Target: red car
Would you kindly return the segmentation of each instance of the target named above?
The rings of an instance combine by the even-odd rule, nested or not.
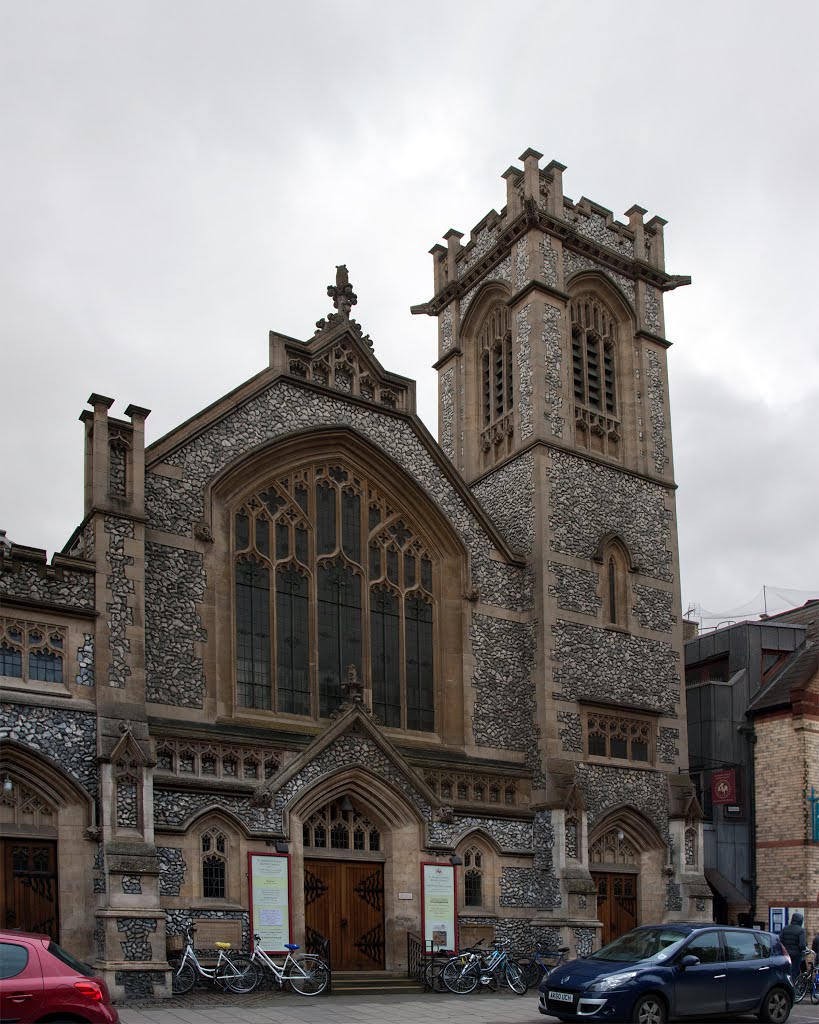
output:
[[[0,1020],[5,1024],[35,1024],[43,1020],[54,1021],[68,1020],[90,1024],[118,1024],[120,1017],[112,1004],[106,984],[102,979],[94,976],[91,968],[71,955],[46,935],[12,931],[0,931]]]

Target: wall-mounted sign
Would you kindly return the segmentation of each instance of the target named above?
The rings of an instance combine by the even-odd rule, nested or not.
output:
[[[737,803],[736,780],[736,771],[732,768],[712,772],[711,781],[711,789],[712,803],[725,805]]]
[[[422,863],[422,934],[426,948],[457,949],[458,940],[457,931],[457,897],[455,867],[450,864]]]
[[[291,941],[290,884],[290,857],[286,854],[248,853],[249,875],[251,935],[258,933],[261,938],[260,945],[267,953],[286,953],[285,945]]]
[[[413,896],[412,892],[398,892],[398,900],[412,900]]]

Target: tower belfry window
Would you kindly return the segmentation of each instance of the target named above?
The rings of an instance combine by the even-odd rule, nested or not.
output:
[[[515,398],[513,347],[509,311],[505,303],[496,303],[484,317],[478,332],[478,350],[480,354],[480,377],[482,412],[482,439],[484,451],[488,450],[492,442],[498,443],[512,433],[512,414]]]
[[[588,294],[574,299],[571,304],[572,360],[572,390],[574,402],[578,445],[609,455],[619,455],[619,423],[617,366],[618,322],[596,294]]]

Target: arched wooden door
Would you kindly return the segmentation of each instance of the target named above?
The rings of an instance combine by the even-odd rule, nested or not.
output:
[[[363,861],[352,862],[326,859],[305,859],[304,867],[305,922],[308,942],[313,931],[330,940],[330,953],[333,970],[383,970],[385,965],[384,898],[383,864]]]
[[[56,941],[59,937],[57,866],[57,843],[52,841],[41,841],[23,838],[7,838],[0,841],[0,850],[3,876],[0,885],[2,893],[2,910],[0,917],[3,928],[44,933]]]
[[[601,944],[605,945],[636,926],[637,922],[637,875],[632,873],[600,872],[592,872],[592,878],[597,888],[597,915],[602,925]]]

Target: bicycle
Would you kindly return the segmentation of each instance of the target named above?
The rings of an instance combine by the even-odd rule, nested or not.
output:
[[[817,975],[819,968],[815,962],[812,949],[808,948],[803,951],[800,973],[794,982],[794,1003],[800,1003],[809,990],[811,994],[811,1000],[814,1004],[819,1003],[819,991],[817,991]]]
[[[555,949],[544,949],[540,943],[536,943],[534,952],[523,957],[518,957],[517,961],[523,970],[529,987],[536,986],[540,981],[567,961],[569,946],[562,946]]]
[[[528,984],[523,969],[509,957],[507,950],[496,943],[493,950],[485,954],[475,948],[461,952],[450,960],[443,969],[442,976],[445,986],[457,994],[468,994],[480,985],[497,989],[503,981],[515,994],[524,995],[528,989]]]
[[[254,947],[249,961],[261,972],[266,969],[273,974],[276,985],[282,989],[288,981],[292,990],[303,996],[315,996],[324,992],[330,982],[330,969],[320,957],[312,954],[303,955],[297,958],[292,954],[301,947],[297,944],[284,944],[288,952],[283,964],[276,963],[262,948],[260,944],[261,938],[259,934],[254,934]]]
[[[259,982],[259,974],[257,966],[246,955],[238,954],[231,957],[227,952],[231,947],[229,942],[214,942],[215,947],[219,950],[217,962],[213,968],[204,967],[199,960],[194,949],[190,931],[185,933],[186,947],[181,958],[169,958],[172,975],[172,992],[176,995],[184,994],[192,988],[198,975],[226,988],[235,993],[245,994],[253,990]]]

